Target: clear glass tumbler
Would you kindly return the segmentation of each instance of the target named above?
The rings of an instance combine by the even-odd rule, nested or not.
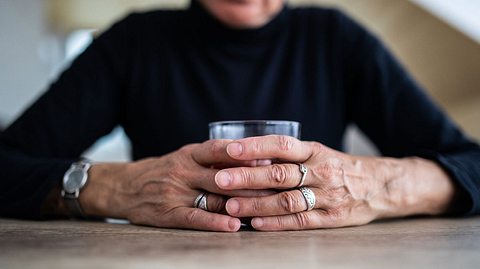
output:
[[[245,120],[241,121],[222,121],[209,123],[209,139],[239,139],[247,137],[269,135],[275,134],[278,135],[288,135],[300,139],[301,131],[301,125],[299,122],[291,121],[263,120]],[[241,225],[243,229],[250,229],[251,227],[250,222],[252,218],[241,218]]]
[[[291,136],[300,139],[301,133],[301,125],[299,122],[291,121],[265,120],[243,120],[241,121],[225,121],[213,122],[209,124],[209,135],[210,139],[238,139],[247,137],[269,135],[274,134]]]

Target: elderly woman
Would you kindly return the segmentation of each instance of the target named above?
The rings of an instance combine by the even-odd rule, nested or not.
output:
[[[253,229],[266,231],[326,228],[365,224],[377,219],[402,217],[411,215],[476,214],[480,213],[480,150],[478,145],[468,139],[428,98],[376,38],[337,10],[316,8],[290,8],[281,0],[193,0],[189,9],[181,11],[157,11],[131,15],[100,36],[61,76],[41,98],[0,136],[0,212],[2,216],[36,218],[57,216],[125,218],[136,224],[233,232],[239,230],[241,217],[250,217]],[[287,119],[302,122],[304,142],[285,136],[264,136],[235,140],[207,140],[207,122],[233,119]],[[123,126],[133,145],[133,163],[92,163],[77,159],[86,148],[117,125]],[[341,153],[343,133],[349,123],[354,123],[372,139],[385,157],[365,157]]]

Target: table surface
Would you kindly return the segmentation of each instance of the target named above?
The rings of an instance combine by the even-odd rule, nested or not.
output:
[[[363,226],[346,228],[288,232],[269,232],[241,231],[237,233],[223,233],[168,229],[163,229],[122,224],[112,224],[100,222],[52,221],[29,221],[0,219],[0,268],[174,268],[357,268],[480,268],[480,217],[462,219],[420,218],[378,222]]]

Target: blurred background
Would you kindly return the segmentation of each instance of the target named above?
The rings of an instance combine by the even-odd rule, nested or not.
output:
[[[480,135],[480,0],[441,1],[437,0],[289,0],[290,5],[310,5],[333,6],[339,8],[359,21],[381,38],[417,80],[468,134],[479,141]],[[0,130],[8,125],[37,98],[70,62],[77,55],[100,33],[112,23],[130,12],[159,8],[184,8],[189,5],[189,0],[0,0]],[[85,155],[97,161],[129,161],[129,143],[121,128],[117,128],[109,135],[99,140]],[[345,138],[348,151],[357,154],[376,154],[376,150],[371,144],[355,127],[351,127]]]

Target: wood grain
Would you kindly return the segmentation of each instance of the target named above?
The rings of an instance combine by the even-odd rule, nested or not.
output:
[[[335,229],[289,232],[269,232],[243,231],[236,233],[220,233],[156,228],[95,222],[53,221],[40,222],[0,219],[0,268],[257,268],[456,268],[477,268],[480,263],[480,218],[468,219],[410,219],[372,223],[366,226]]]

